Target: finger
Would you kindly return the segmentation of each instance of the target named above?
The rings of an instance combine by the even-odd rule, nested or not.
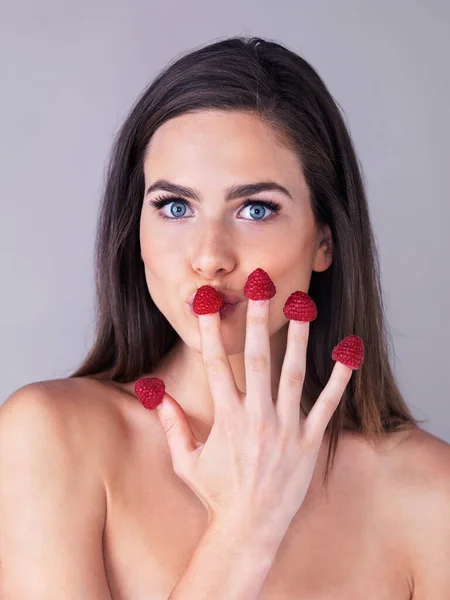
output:
[[[246,395],[245,403],[247,408],[254,413],[266,416],[273,411],[273,403],[271,391],[271,374],[269,328],[269,322],[270,300],[255,301],[248,298],[245,346],[245,361]]]
[[[309,413],[307,418],[303,422],[303,435],[310,440],[322,440],[327,426],[337,407],[341,399],[347,385],[351,378],[353,371],[351,368],[337,361],[334,366],[332,373],[328,382]]]
[[[240,399],[240,394],[236,384],[229,360],[224,347],[221,329],[221,320],[219,312],[197,316],[200,330],[203,363],[207,374],[207,377],[214,403],[216,413],[232,410],[241,405]]]
[[[290,320],[288,328],[287,347],[280,377],[279,389],[276,404],[276,409],[280,427],[287,432],[297,432],[300,424],[300,404],[306,369],[306,358],[310,327],[310,322]]]
[[[172,396],[165,392],[165,397],[163,402],[157,406],[157,412],[170,452],[174,471],[179,475],[185,472],[188,472],[196,458],[196,451],[203,445],[196,439],[185,413],[179,404]]]

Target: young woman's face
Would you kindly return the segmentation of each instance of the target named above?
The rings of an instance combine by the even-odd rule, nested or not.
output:
[[[277,289],[270,306],[270,335],[276,334],[288,321],[283,313],[283,306],[289,295],[296,290],[308,291],[312,270],[323,271],[331,265],[331,253],[323,242],[327,229],[319,231],[314,221],[309,195],[300,164],[295,154],[277,142],[272,132],[257,116],[239,112],[222,112],[209,110],[174,118],[158,128],[151,140],[144,164],[145,190],[140,226],[140,241],[147,285],[154,302],[186,344],[200,351],[201,347],[197,321],[187,301],[201,285],[210,285],[243,298],[232,315],[222,320],[222,333],[227,354],[243,353],[245,340],[246,300],[243,291],[248,275],[257,268],[262,268],[269,274]],[[245,190],[227,201],[227,196],[238,186],[261,184],[276,184],[287,190],[269,189],[251,193]],[[162,188],[169,183],[190,189],[196,200],[184,193],[167,192]],[[169,198],[170,202],[158,209],[151,203],[161,197]],[[275,203],[279,208],[265,206],[263,201]],[[244,206],[249,199],[254,205]]]

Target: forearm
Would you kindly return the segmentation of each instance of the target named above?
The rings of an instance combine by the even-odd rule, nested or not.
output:
[[[196,549],[186,569],[169,596],[168,600],[236,600],[252,600],[256,599],[271,568],[281,541],[277,536],[267,535],[256,529],[249,533],[237,525],[219,527],[212,526],[207,529]]]

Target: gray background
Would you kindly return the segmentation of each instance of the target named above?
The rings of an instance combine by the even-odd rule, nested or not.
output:
[[[450,3],[446,0],[413,0],[243,1],[212,2],[79,0],[75,2],[2,0],[0,7],[0,148],[1,170],[0,277],[1,361],[0,402],[25,383],[68,376],[87,351],[92,337],[94,301],[93,258],[97,211],[108,153],[113,137],[137,96],[162,67],[176,55],[224,37],[239,34],[257,35],[279,41],[304,56],[318,71],[344,110],[366,177],[371,215],[379,248],[385,303],[394,343],[393,365],[401,388],[416,417],[428,419],[423,428],[450,442],[450,409],[449,310],[450,149]]]

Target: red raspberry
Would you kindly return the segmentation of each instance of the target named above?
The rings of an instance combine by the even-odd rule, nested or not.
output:
[[[200,315],[218,312],[225,304],[223,296],[211,286],[207,285],[204,285],[197,290],[193,303],[193,309],[195,313]]]
[[[364,344],[362,339],[359,336],[353,335],[345,338],[337,345],[335,347],[332,352],[332,359],[340,362],[352,369],[356,370],[360,368],[364,361]]]
[[[318,312],[316,304],[308,294],[302,291],[296,291],[290,295],[285,304],[283,310],[284,314],[288,319],[292,319],[298,321],[309,322],[315,320]]]
[[[244,287],[244,293],[247,298],[254,300],[264,300],[272,298],[276,293],[276,288],[269,276],[262,268],[258,268],[250,274]]]
[[[135,393],[144,407],[148,409],[154,409],[162,402],[165,392],[165,385],[162,379],[154,377],[139,378],[135,385]]]

